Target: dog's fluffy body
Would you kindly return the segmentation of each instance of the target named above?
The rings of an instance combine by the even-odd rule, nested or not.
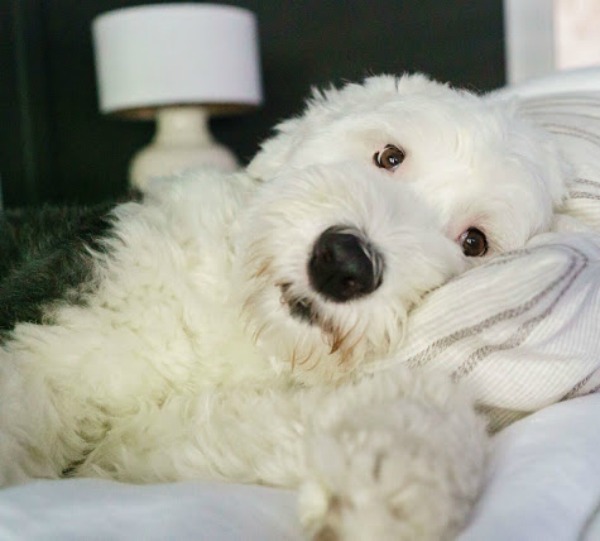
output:
[[[419,375],[403,369],[360,377],[360,366],[392,354],[402,338],[407,313],[425,293],[472,266],[457,241],[470,226],[486,231],[490,254],[522,246],[532,235],[548,229],[565,190],[563,166],[549,141],[504,105],[457,91],[418,76],[381,77],[314,95],[303,115],[283,123],[244,173],[226,176],[213,173],[191,174],[155,183],[142,202],[119,205],[111,215],[112,231],[89,250],[90,277],[78,287],[77,302],[46,302],[42,323],[17,322],[0,350],[0,483],[6,485],[36,477],[101,476],[136,482],[213,478],[303,488],[300,513],[310,532],[332,539],[434,539],[453,534],[462,524],[479,489],[486,448],[485,429],[467,392],[440,375]],[[368,292],[345,301],[316,290],[315,277],[307,269],[319,238],[333,227],[351,236],[363,251],[379,281]],[[405,151],[405,161],[393,172],[375,166],[372,156],[391,143]]]

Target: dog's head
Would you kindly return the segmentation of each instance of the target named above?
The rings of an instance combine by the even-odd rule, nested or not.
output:
[[[471,256],[487,255],[520,247],[533,235],[549,228],[555,208],[560,205],[565,195],[565,167],[556,148],[545,133],[525,121],[509,103],[454,89],[418,74],[399,77],[383,76],[369,78],[362,84],[349,84],[342,88],[313,93],[303,114],[279,125],[274,137],[266,141],[247,169],[256,178],[267,180],[284,171],[303,168],[309,165],[348,162],[367,165],[384,178],[408,185],[439,219],[447,236],[456,242]]]
[[[283,173],[261,186],[241,221],[236,264],[237,284],[251,329],[260,345],[272,359],[295,367],[295,373],[300,379],[321,381],[337,377],[350,371],[358,364],[390,354],[401,339],[408,310],[428,291],[465,269],[465,258],[457,245],[444,234],[439,219],[404,185],[382,177],[368,166],[352,164],[336,164],[311,167]]]
[[[532,235],[549,228],[555,207],[560,204],[565,193],[563,166],[557,152],[544,134],[520,119],[510,105],[438,84],[420,75],[399,77],[381,76],[314,95],[302,116],[284,122],[247,168],[251,176],[265,181],[247,214],[238,258],[242,298],[257,338],[272,357],[295,365],[299,376],[318,380],[337,376],[361,363],[391,353],[401,338],[407,311],[427,292],[486,256],[523,246]]]

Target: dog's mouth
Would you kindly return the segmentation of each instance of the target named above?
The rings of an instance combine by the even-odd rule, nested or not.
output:
[[[292,284],[288,283],[278,284],[281,292],[281,302],[287,306],[292,317],[298,320],[312,325],[316,323],[317,319],[317,313],[311,300],[306,297],[302,297],[294,296],[290,291]]]

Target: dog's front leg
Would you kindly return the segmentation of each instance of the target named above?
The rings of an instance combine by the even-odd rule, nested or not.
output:
[[[410,540],[429,541],[453,538],[465,523],[482,481],[487,443],[485,424],[475,411],[473,402],[464,391],[442,376],[417,374],[401,370],[391,374],[382,374],[339,391],[333,398],[325,401],[308,437],[307,464],[308,477],[301,488],[300,503],[301,519],[316,540]]]
[[[99,475],[137,483],[194,479],[213,479],[301,488],[300,515],[308,533],[316,539],[432,541],[450,536],[462,527],[480,488],[487,441],[484,421],[476,414],[473,402],[465,391],[440,375],[420,375],[404,369],[375,375],[356,383],[333,388],[329,386],[265,388],[251,386],[213,391],[200,396],[173,396],[154,411],[142,411],[116,424],[75,473],[80,476]]]

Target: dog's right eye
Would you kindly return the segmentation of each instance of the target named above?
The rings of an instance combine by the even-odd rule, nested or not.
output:
[[[383,168],[387,170],[394,171],[404,160],[406,156],[404,151],[394,145],[388,144],[383,150],[374,154],[373,159],[375,163],[379,168]]]

